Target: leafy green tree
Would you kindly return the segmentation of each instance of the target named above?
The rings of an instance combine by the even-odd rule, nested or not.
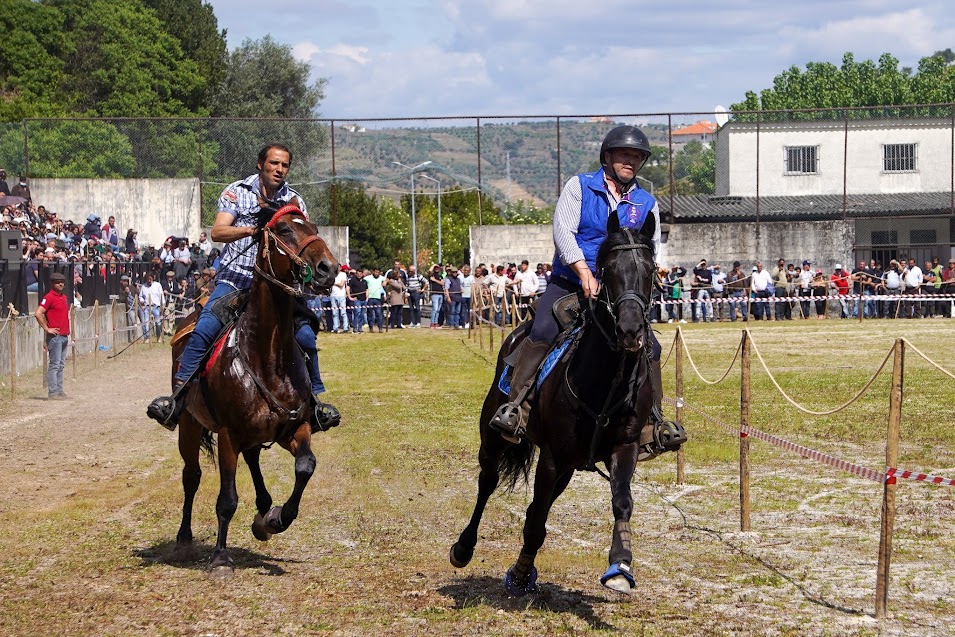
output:
[[[65,18],[64,73],[59,88],[59,99],[71,112],[96,116],[153,117],[190,115],[189,105],[199,102],[205,86],[197,64],[184,56],[178,41],[166,32],[160,19],[139,0],[46,0],[46,3],[59,9]]]
[[[117,178],[134,176],[136,164],[131,143],[114,125],[101,121],[68,120],[61,122],[41,121],[30,124],[28,131],[31,141],[30,174],[37,177],[78,178]],[[16,136],[4,135],[0,140],[0,155],[6,155],[8,144],[23,144],[22,131]],[[16,172],[24,171],[24,166],[15,162],[7,168]]]
[[[165,31],[177,39],[184,56],[195,63],[203,80],[203,90],[196,93],[197,101],[186,105],[194,114],[208,110],[210,98],[225,78],[227,53],[226,30],[219,30],[218,23],[212,5],[202,0],[143,0],[145,6],[153,10],[164,26]]]
[[[62,59],[66,53],[64,43],[64,15],[54,7],[28,0],[3,0],[0,4],[0,71],[0,121],[13,122],[28,117],[63,115],[63,111],[55,101],[56,88],[62,77],[64,66]]]
[[[397,254],[406,262],[410,254],[410,219],[395,202],[387,199],[377,199],[372,195],[367,194],[362,184],[344,182],[335,185],[339,224],[349,226],[349,240],[351,255],[337,255],[340,260],[349,259],[354,266],[369,267],[390,264]]]

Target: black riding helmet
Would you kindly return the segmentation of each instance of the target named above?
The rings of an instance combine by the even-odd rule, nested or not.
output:
[[[629,125],[622,125],[612,129],[606,136],[600,148],[600,163],[603,168],[608,169],[605,159],[605,153],[610,150],[625,148],[634,149],[644,152],[644,161],[636,168],[635,173],[643,167],[651,155],[650,145],[647,137],[639,128]],[[613,172],[611,168],[610,177],[617,181],[622,183]]]

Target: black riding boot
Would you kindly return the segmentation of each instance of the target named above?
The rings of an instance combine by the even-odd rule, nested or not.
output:
[[[323,402],[317,393],[312,395],[315,403],[314,410],[314,418],[311,425],[312,433],[314,434],[320,431],[326,431],[331,428],[339,425],[341,420],[341,415],[337,408],[330,404]]]
[[[499,407],[489,423],[492,428],[501,433],[504,438],[512,442],[518,442],[525,430],[530,408],[530,400],[533,393],[533,385],[539,368],[551,347],[550,342],[532,342],[525,339],[505,361],[511,364],[510,359],[515,358],[510,386],[509,401]]]
[[[176,379],[173,384],[173,391],[171,396],[164,396],[154,399],[147,408],[147,415],[158,422],[167,429],[171,431],[175,430],[182,412],[185,402],[185,393],[188,388],[183,381]]]
[[[649,421],[641,430],[639,442],[640,449],[637,460],[641,462],[650,460],[667,451],[676,451],[687,439],[687,435],[681,423],[665,420],[662,410],[662,398],[663,394],[661,361],[657,360],[650,362],[650,377],[652,392],[652,404]]]

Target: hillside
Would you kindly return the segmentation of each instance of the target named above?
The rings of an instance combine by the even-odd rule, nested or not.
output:
[[[556,121],[548,120],[510,123],[482,122],[480,133],[481,163],[481,183],[503,204],[509,191],[512,200],[523,199],[537,206],[555,205],[563,181],[572,175],[590,169],[597,161],[600,141],[616,123],[562,120],[560,127],[560,179],[558,175],[558,143]],[[406,170],[391,163],[397,160],[408,166],[431,160],[437,167],[427,173],[441,180],[443,189],[472,186],[478,179],[478,143],[476,126],[414,127],[368,129],[345,125],[335,130],[336,171],[339,176],[357,177],[372,183],[400,178]],[[666,145],[666,125],[641,125],[653,144]],[[432,190],[436,185],[425,180],[418,180],[419,189]]]

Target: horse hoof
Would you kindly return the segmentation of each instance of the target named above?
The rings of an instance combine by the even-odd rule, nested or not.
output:
[[[252,533],[257,540],[264,542],[268,541],[271,537],[272,533],[267,526],[265,522],[265,518],[260,514],[256,512],[251,528]]]
[[[536,567],[532,566],[525,582],[521,582],[517,580],[513,573],[513,568],[509,569],[506,574],[504,580],[504,586],[505,590],[509,596],[520,597],[539,592],[536,583],[538,574]]]
[[[218,549],[213,554],[209,565],[210,574],[220,577],[229,577],[234,573],[235,565],[233,560],[226,549]]]
[[[281,518],[282,514],[282,506],[273,506],[270,510],[264,517],[264,522],[270,534],[276,534],[285,531],[287,527],[283,523]]]
[[[616,562],[611,565],[600,579],[600,583],[607,588],[623,594],[631,594],[635,586],[635,580],[631,573],[630,565],[624,562]]]
[[[460,542],[456,542],[451,548],[449,557],[451,565],[457,568],[462,568],[468,565],[473,556],[473,549],[466,549],[461,546]]]

